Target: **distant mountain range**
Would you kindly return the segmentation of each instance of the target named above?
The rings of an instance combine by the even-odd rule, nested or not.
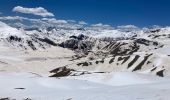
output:
[[[80,62],[72,65],[67,65],[50,71],[55,74],[51,75],[56,77],[72,75],[77,75],[77,70],[79,75],[85,72],[93,73],[100,72],[104,73],[113,71],[120,70],[136,71],[141,73],[145,73],[145,72],[158,75],[159,76],[170,76],[169,63],[166,59],[170,59],[168,50],[170,49],[170,27],[166,27],[162,28],[162,27],[155,26],[148,28],[144,28],[140,29],[135,26],[131,25],[124,26],[120,26],[116,28],[113,28],[109,26],[100,24],[88,26],[80,26],[80,24],[70,23],[64,23],[52,24],[48,26],[45,23],[44,27],[38,27],[33,25],[31,26],[23,25],[18,26],[10,23],[0,22],[0,35],[1,37],[0,42],[9,46],[10,47],[21,50],[33,50],[47,49],[52,46],[56,46],[72,50],[77,54],[70,60],[80,60]],[[94,67],[93,70],[88,70],[88,67]],[[99,69],[95,71],[94,69]],[[61,75],[61,73],[65,73]]]

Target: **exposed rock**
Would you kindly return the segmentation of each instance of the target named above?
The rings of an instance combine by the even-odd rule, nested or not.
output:
[[[53,75],[49,77],[62,77],[70,75],[72,71],[76,71],[75,70],[67,68],[68,67],[59,67],[61,68],[57,68],[49,72],[54,73],[56,74]]]
[[[39,40],[48,44],[55,46],[57,46],[57,44],[53,41],[47,38],[41,39],[43,38],[36,38]]]

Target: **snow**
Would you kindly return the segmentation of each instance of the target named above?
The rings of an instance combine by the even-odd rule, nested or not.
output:
[[[157,77],[151,76],[144,77],[146,76],[123,72],[115,74],[115,77],[111,80],[116,82],[121,85],[117,86],[116,84],[107,84],[108,82],[103,81],[104,84],[96,82],[95,83],[93,82],[82,80],[68,79],[64,78],[58,79],[60,78],[55,78],[41,77],[34,74],[28,73],[14,73],[0,72],[0,79],[1,83],[0,88],[1,89],[0,94],[1,98],[9,97],[12,99],[22,100],[25,98],[29,98],[33,100],[69,100],[67,99],[76,100],[136,100],[140,99],[145,100],[168,100],[166,99],[170,97],[168,94],[170,93],[170,83],[169,85],[170,80],[168,79],[160,79]],[[128,83],[126,82],[134,83],[132,84],[122,84],[123,83]],[[143,81],[148,81],[143,83],[138,84],[138,82],[142,82]],[[126,81],[121,81],[124,80]]]
[[[6,37],[10,35],[21,36],[19,37],[24,36],[23,32],[22,31],[15,28],[11,27],[8,25],[0,21],[0,32],[1,38],[4,37]]]
[[[90,74],[88,75],[89,74],[85,75],[76,77],[77,76],[70,76],[66,78],[71,79],[86,80],[88,81],[93,82],[94,82],[102,84],[104,84],[112,86],[119,86],[132,85],[139,84],[154,83],[158,81],[163,80],[163,78],[157,77],[151,75],[147,75],[138,73],[127,72],[123,71],[125,72],[119,72],[103,73],[105,74],[98,73],[91,75]]]
[[[30,35],[44,38],[45,37],[56,40],[55,42],[59,42],[67,40],[69,36],[74,35],[76,36],[82,34],[90,36],[94,38],[103,38],[107,37],[116,38],[122,37],[127,38],[136,35],[138,36],[134,38],[141,38],[146,39],[152,41],[156,41],[164,45],[163,47],[158,49],[154,49],[154,47],[142,45],[139,49],[139,51],[131,54],[129,59],[123,64],[117,60],[120,56],[115,56],[115,61],[110,65],[108,61],[111,59],[106,58],[104,64],[93,65],[87,67],[73,66],[82,61],[87,61],[87,58],[82,58],[78,60],[72,61],[71,60],[75,54],[75,52],[71,50],[65,48],[55,47],[51,47],[44,50],[31,51],[27,50],[23,50],[23,51],[12,48],[8,43],[4,42],[5,39],[0,40],[0,90],[0,98],[8,97],[12,99],[21,100],[28,98],[35,100],[167,100],[167,98],[170,98],[170,78],[169,80],[170,72],[170,66],[169,68],[170,60],[169,53],[170,45],[170,41],[168,37],[161,36],[155,39],[148,36],[153,34],[153,36],[165,34],[168,36],[170,32],[170,27],[161,28],[160,32],[154,33],[150,33],[148,28],[146,33],[144,29],[140,29],[135,26],[131,25],[123,26],[119,26],[117,30],[107,25],[99,24],[94,25],[90,27],[87,27],[83,30],[77,30],[81,25],[66,23],[60,24],[53,29],[49,31],[44,28],[36,29],[32,26],[33,30],[26,31],[24,28],[20,29],[15,28],[3,22],[0,22],[0,32],[1,38],[6,38],[12,35],[24,38],[26,40],[30,38]],[[50,78],[51,73],[49,71],[59,67],[66,66],[64,65],[69,65],[69,68],[75,68],[76,70],[92,72],[91,74],[86,74],[78,76],[71,76],[59,78]],[[141,69],[135,72],[130,72],[143,61],[145,56],[149,54],[153,54],[146,60],[151,63],[145,64],[144,63]],[[163,69],[165,69],[164,75],[168,77],[157,77],[155,73]],[[129,68],[127,68],[128,64],[134,59],[136,55],[140,56],[134,64]],[[125,43],[128,43],[132,40],[128,40],[119,40]],[[155,71],[150,71],[155,67],[156,67]],[[94,72],[105,72],[103,73],[93,73]],[[106,45],[104,42],[102,45]],[[13,44],[18,44],[14,42]]]

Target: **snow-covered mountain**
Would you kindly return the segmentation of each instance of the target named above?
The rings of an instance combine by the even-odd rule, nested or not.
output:
[[[94,100],[96,96],[101,97],[96,100],[112,100],[115,98],[110,94],[115,94],[115,96],[119,96],[124,90],[129,93],[128,89],[135,89],[130,93],[131,97],[135,94],[133,92],[139,89],[147,89],[144,91],[138,91],[143,94],[147,91],[156,94],[160,90],[156,87],[163,89],[168,86],[170,73],[170,51],[169,53],[170,45],[170,27],[161,27],[155,26],[148,28],[139,28],[133,25],[121,26],[114,28],[108,25],[99,24],[91,25],[84,25],[71,21],[67,21],[51,19],[45,19],[33,20],[23,19],[22,23],[0,20],[0,65],[1,75],[0,79],[3,83],[0,87],[5,91],[0,93],[4,97],[11,97],[1,100],[19,99],[30,98],[34,100],[52,100],[57,97],[65,100],[73,100],[71,99],[81,100],[89,94],[89,100]],[[108,99],[104,98],[100,94],[105,90],[109,91]],[[21,93],[21,90],[27,90],[23,94],[18,97],[14,93]],[[127,98],[128,94],[123,97],[116,97],[116,100],[121,100]],[[160,98],[164,99],[168,96],[163,93],[162,92]],[[136,100],[138,94],[133,98],[128,97],[128,100]],[[112,90],[113,87],[121,90],[118,92]],[[48,77],[60,77],[60,79],[50,78]],[[16,80],[20,81],[19,85],[15,82]],[[11,83],[9,87],[4,83],[9,83]],[[152,90],[146,90],[151,86],[152,86]],[[65,93],[68,95],[63,96],[65,91],[70,91]],[[100,93],[95,95],[96,91],[100,91]],[[124,88],[125,84],[129,88]],[[148,98],[153,96],[148,94]],[[155,100],[155,98],[151,98],[150,100]],[[34,83],[27,84],[31,81]],[[76,85],[77,89],[73,90]],[[27,24],[29,20],[31,24]],[[11,78],[14,74],[15,78]],[[72,85],[68,87],[68,83]],[[63,93],[59,93],[61,89]],[[121,86],[119,88],[115,86]],[[88,91],[94,91],[93,93]],[[72,91],[72,94],[68,94]],[[145,98],[145,95],[141,96]],[[27,89],[32,89],[28,91]]]
[[[76,71],[99,72],[110,72],[119,70],[122,71],[126,70],[134,72],[132,71],[143,73],[152,73],[161,76],[169,76],[169,72],[168,61],[170,53],[168,52],[169,48],[170,28],[168,27],[163,28],[159,27],[145,28],[141,29],[136,27],[132,25],[122,26],[118,26],[117,28],[113,28],[109,26],[105,25],[99,24],[88,26],[83,26],[75,28],[67,28],[67,26],[73,23],[61,23],[58,25],[52,27],[52,25],[44,27],[24,27],[23,25],[19,27],[14,27],[8,23],[0,22],[0,28],[1,42],[2,42],[10,47],[21,50],[36,50],[47,49],[51,47],[58,47],[67,48],[74,51],[77,54],[72,57],[71,61],[77,60],[77,63],[70,65],[64,65],[63,69],[61,65],[56,67],[61,67],[60,69],[66,70],[65,66],[69,67],[69,69]],[[54,70],[50,72],[57,73],[51,76],[56,76],[56,74],[60,72]],[[61,25],[66,25],[65,29],[62,27],[58,27]],[[88,66],[89,67],[94,67],[93,69],[89,70]],[[79,24],[74,24],[74,26],[79,26]],[[159,60],[159,62],[156,61]],[[71,72],[68,73],[71,74]]]

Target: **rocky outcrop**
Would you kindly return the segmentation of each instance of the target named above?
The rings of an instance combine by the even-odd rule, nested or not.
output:
[[[81,34],[82,35],[76,36],[70,36],[69,40],[67,40],[59,44],[58,46],[65,48],[67,48],[73,50],[77,50],[87,52],[85,51],[91,50],[94,44],[92,41],[88,41],[88,37],[85,36]]]
[[[51,76],[55,77],[57,75],[58,77],[61,72],[64,73],[64,76],[70,76],[79,75],[80,73],[84,72],[88,72],[89,74],[93,74],[97,72],[107,73],[111,73],[117,71],[125,71],[138,72],[142,73],[144,72],[148,74],[153,74],[162,77],[166,76],[170,76],[170,74],[167,74],[168,68],[168,66],[169,62],[163,63],[165,62],[159,62],[159,66],[156,61],[159,56],[160,55],[155,55],[151,53],[150,54],[146,54],[136,55],[135,54],[124,56],[120,56],[108,57],[106,58],[89,61],[79,62],[75,64],[68,65],[61,67],[58,68],[52,71],[49,71],[54,74]],[[170,59],[169,56],[165,56],[165,58],[163,57],[160,59]],[[166,72],[166,73],[163,72],[167,71]],[[65,73],[66,72],[68,73]],[[78,73],[79,71],[79,74]]]

